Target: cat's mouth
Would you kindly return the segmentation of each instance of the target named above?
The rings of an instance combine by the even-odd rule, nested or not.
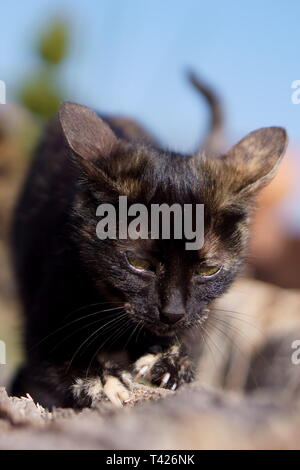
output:
[[[160,320],[160,313],[158,308],[155,308],[150,312],[142,314],[131,305],[128,302],[126,305],[126,310],[128,314],[135,322],[133,323],[142,324],[145,329],[154,334],[160,336],[172,336],[176,334],[182,327],[182,322],[178,322],[176,325],[176,328],[174,324],[169,324],[165,323]]]
[[[151,331],[153,333],[159,336],[170,337],[175,335],[181,328],[178,327],[176,328],[166,325],[162,323],[159,323],[155,325],[152,324],[150,325],[145,324],[145,327]]]
[[[151,333],[161,337],[167,337],[178,336],[182,333],[195,328],[199,328],[206,321],[209,312],[209,308],[205,307],[194,316],[187,314],[178,318],[165,318],[160,311],[158,307],[153,307],[152,311],[142,314],[127,302],[126,307],[128,315],[133,319],[135,324],[142,324],[144,328]]]
[[[155,323],[149,323],[145,320],[145,327],[157,335],[166,337],[175,336],[180,336],[180,333],[185,332],[188,330],[192,330],[196,328],[200,328],[206,321],[208,317],[210,310],[209,308],[203,308],[197,315],[195,318],[189,317],[188,315],[184,317],[172,324],[168,324],[160,320],[160,315]]]
[[[175,324],[167,324],[163,322],[158,317],[153,321],[154,320],[150,321],[148,319],[144,319],[143,322],[144,328],[148,330],[150,332],[158,336],[165,337],[171,337],[177,335],[182,331],[186,329],[187,327],[188,322],[182,320]]]

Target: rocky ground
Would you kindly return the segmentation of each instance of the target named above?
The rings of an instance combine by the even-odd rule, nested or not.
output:
[[[136,387],[132,393],[132,398],[121,411],[105,401],[96,409],[85,409],[79,412],[68,410],[58,409],[50,413],[41,407],[35,405],[29,397],[20,399],[8,397],[3,388],[0,392],[0,449],[108,449],[113,450],[136,449],[292,449],[300,447],[299,427],[300,423],[300,411],[298,405],[292,404],[287,400],[271,399],[265,395],[256,395],[246,398],[238,395],[219,392],[203,388],[195,383],[176,393],[159,391],[142,386]]]

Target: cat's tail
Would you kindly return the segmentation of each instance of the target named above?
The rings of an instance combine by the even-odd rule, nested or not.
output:
[[[210,120],[209,129],[206,137],[197,150],[196,153],[200,153],[204,152],[208,155],[217,155],[223,153],[226,142],[224,134],[224,121],[223,108],[220,100],[214,90],[204,82],[194,72],[190,71],[188,73],[188,79],[193,86],[205,99],[209,106],[210,114]]]

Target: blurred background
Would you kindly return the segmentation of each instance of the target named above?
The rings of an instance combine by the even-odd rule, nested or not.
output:
[[[0,104],[0,338],[6,341],[10,366],[20,361],[18,307],[9,264],[9,224],[12,208],[34,146],[46,121],[55,113],[61,101],[66,99],[90,106],[106,114],[126,115],[139,121],[155,135],[165,147],[184,152],[192,152],[206,134],[209,118],[208,110],[187,81],[186,71],[191,68],[215,90],[224,106],[226,148],[249,132],[263,126],[277,125],[287,128],[290,140],[286,158],[274,182],[262,193],[253,226],[253,239],[246,275],[283,287],[296,289],[300,288],[300,212],[298,206],[300,195],[300,105],[292,103],[292,83],[300,78],[299,59],[300,34],[299,25],[300,3],[296,0],[248,0],[243,2],[214,0],[207,2],[199,0],[76,0],[28,0],[24,3],[12,0],[1,5],[0,77],[6,86],[6,104]]]

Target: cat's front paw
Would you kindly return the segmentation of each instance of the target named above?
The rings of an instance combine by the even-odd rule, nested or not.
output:
[[[72,393],[75,403],[75,405],[81,408],[86,407],[95,407],[105,398],[106,398],[117,407],[122,407],[124,402],[130,398],[130,384],[131,378],[129,374],[125,372],[114,375],[110,374],[102,374],[102,377],[96,376],[84,378],[77,378],[72,386]]]
[[[175,390],[184,383],[192,382],[194,378],[194,374],[192,364],[192,360],[187,356],[181,356],[180,351],[178,347],[173,347],[171,350],[164,353],[152,354],[146,354],[137,360],[134,365],[134,369],[135,379],[143,378],[149,381],[153,384],[168,389]]]

